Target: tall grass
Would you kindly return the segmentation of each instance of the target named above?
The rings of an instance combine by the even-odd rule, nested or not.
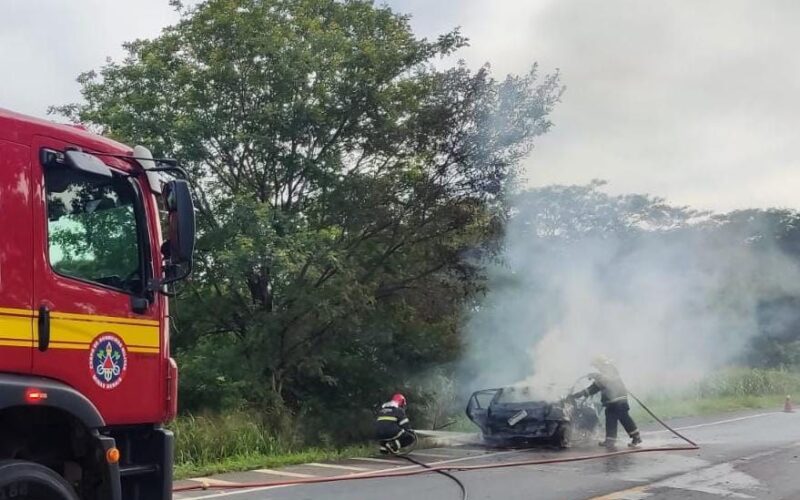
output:
[[[340,448],[321,446],[306,446],[293,436],[282,435],[267,426],[257,413],[245,411],[235,411],[222,414],[182,415],[169,425],[176,437],[175,470],[176,479],[229,471],[282,466],[313,461],[326,460],[366,453],[365,445],[361,444]]]
[[[181,464],[204,464],[218,462],[234,456],[259,455],[279,455],[293,450],[293,443],[283,438],[276,436],[254,415],[243,412],[234,412],[229,414],[196,416],[190,415],[181,416],[171,425],[176,437],[176,461]]]
[[[721,370],[703,379],[692,386],[670,391],[664,391],[640,395],[651,410],[663,418],[683,417],[753,409],[771,409],[778,410],[782,407],[785,395],[800,394],[800,373],[784,370],[744,368],[740,367]],[[638,405],[632,404],[634,419],[646,422],[652,419]]]
[[[796,393],[800,388],[800,373],[783,370],[776,370],[741,368],[732,368],[717,373],[706,378],[697,385],[696,391],[697,397],[731,397],[788,394]]]

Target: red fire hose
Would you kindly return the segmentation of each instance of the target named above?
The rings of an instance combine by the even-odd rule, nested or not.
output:
[[[637,448],[586,455],[548,459],[524,460],[467,466],[463,465],[428,465],[405,456],[405,458],[421,468],[417,469],[393,472],[389,471],[375,473],[369,472],[340,476],[291,480],[286,481],[217,485],[211,484],[207,485],[199,484],[173,488],[173,492],[179,492],[212,489],[224,489],[228,490],[265,488],[269,487],[312,484],[382,478],[404,477],[432,473],[440,473],[457,482],[462,492],[462,499],[466,500],[467,494],[465,487],[456,477],[447,473],[454,471],[468,471],[523,466],[573,462],[633,454],[669,451],[692,451],[700,448],[697,444],[668,425],[658,417],[634,395],[629,394],[635,401],[662,426],[679,438],[685,441],[688,445],[653,448]]]

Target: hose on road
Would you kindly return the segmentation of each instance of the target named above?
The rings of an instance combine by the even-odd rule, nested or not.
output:
[[[645,411],[661,425],[672,433],[676,436],[690,444],[692,446],[699,448],[699,446],[693,441],[680,433],[671,427],[663,421],[654,413],[638,398],[634,394],[629,392],[629,394]]]
[[[446,477],[450,479],[456,483],[460,489],[461,495],[462,500],[468,500],[468,494],[466,488],[464,484],[460,479],[455,476],[444,470],[438,469],[438,470],[431,466],[423,462],[418,461],[406,455],[404,455],[401,457],[410,462],[426,469],[429,469]]]
[[[282,486],[301,485],[370,479],[404,477],[413,476],[435,472],[446,476],[458,484],[462,494],[462,500],[467,500],[467,489],[460,479],[448,472],[455,471],[466,471],[523,466],[575,462],[633,454],[669,451],[692,451],[700,448],[696,443],[668,425],[656,415],[634,395],[629,395],[651,416],[661,425],[673,434],[688,444],[684,446],[637,448],[587,455],[583,455],[550,459],[526,460],[475,465],[429,465],[407,456],[402,457],[420,468],[416,469],[394,471],[366,472],[332,477],[310,478],[273,482],[248,483],[236,484],[202,484],[182,486],[174,488],[172,492],[181,492],[211,489],[238,490],[268,488]]]

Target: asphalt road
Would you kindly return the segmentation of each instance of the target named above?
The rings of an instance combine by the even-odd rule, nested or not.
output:
[[[745,498],[770,499],[800,499],[800,413],[764,412],[749,412],[711,417],[669,421],[702,447],[695,451],[662,451],[593,459],[586,461],[455,472],[467,487],[470,500],[487,499],[508,500],[555,499],[633,500]],[[327,499],[333,500],[390,499],[416,500],[461,498],[456,484],[439,475],[431,474],[397,478],[381,478],[310,485],[276,486],[258,489],[193,492],[177,495],[175,499],[286,500]],[[328,464],[307,464],[286,469],[225,475],[215,479],[218,483],[263,482],[267,477],[275,481],[343,475],[370,475],[385,471],[414,470],[406,462],[370,457]],[[564,451],[546,450],[491,450],[472,445],[445,447],[419,451],[416,458],[430,464],[471,465],[504,463],[510,461],[548,459],[598,453],[598,449],[587,446]],[[644,432],[645,444],[656,447],[680,445],[679,441],[665,432]]]

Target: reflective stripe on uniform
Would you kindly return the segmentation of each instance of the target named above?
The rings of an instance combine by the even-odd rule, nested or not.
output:
[[[391,416],[379,416],[377,419],[377,421],[392,421],[396,422],[397,421],[397,417]]]
[[[606,403],[611,403],[627,400],[627,396],[622,396],[609,401]]]
[[[409,423],[409,419],[407,418],[405,418],[399,422],[399,426],[400,424],[401,426],[406,424]]]

